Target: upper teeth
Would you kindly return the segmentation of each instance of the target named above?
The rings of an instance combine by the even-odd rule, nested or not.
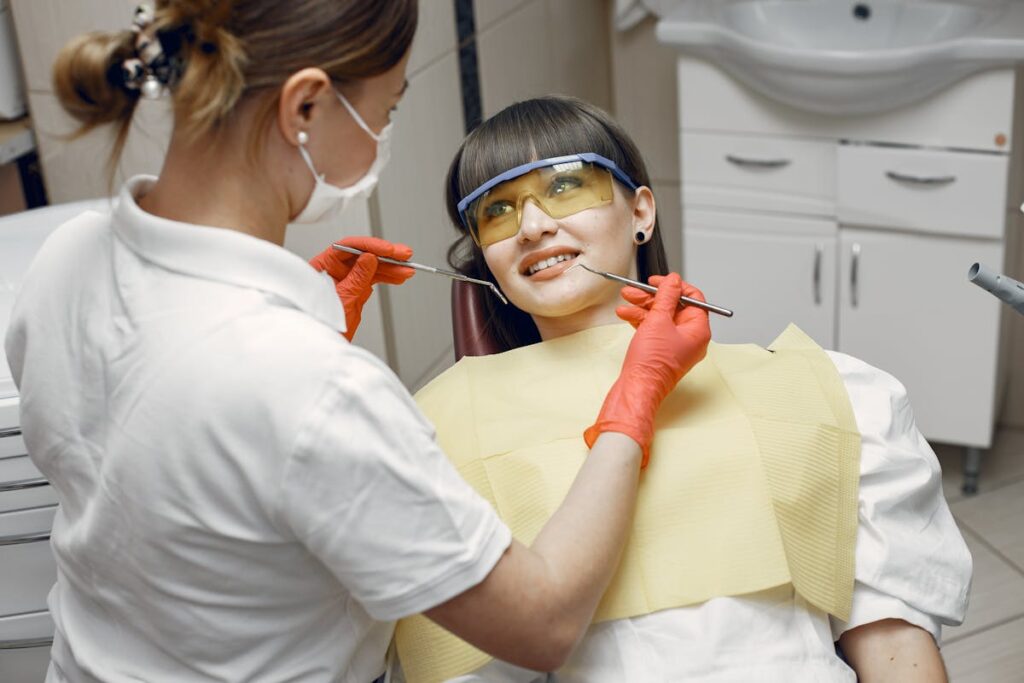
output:
[[[538,262],[532,265],[528,268],[528,272],[530,275],[555,265],[560,262],[573,259],[576,255],[568,254],[561,254]]]

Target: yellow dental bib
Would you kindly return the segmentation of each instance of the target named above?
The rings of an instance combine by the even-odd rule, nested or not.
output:
[[[649,466],[642,475],[633,529],[617,572],[597,609],[595,621],[619,619],[703,602],[714,597],[743,595],[789,583],[811,604],[846,621],[853,592],[860,438],[842,380],[828,356],[799,329],[791,325],[770,347],[710,344],[706,359],[689,372],[659,408]],[[418,393],[415,399],[436,428],[439,443],[465,479],[493,505],[519,541],[529,545],[563,499],[588,452],[581,433],[593,422],[608,389],[618,376],[633,329],[625,324],[600,327],[493,356],[465,358]],[[396,632],[398,654],[409,683],[430,683],[469,673],[491,659],[420,615],[399,621]]]

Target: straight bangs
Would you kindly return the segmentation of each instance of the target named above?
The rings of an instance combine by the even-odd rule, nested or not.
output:
[[[461,199],[492,178],[510,169],[533,161],[583,152],[593,152],[610,159],[629,174],[624,154],[610,137],[601,122],[586,115],[581,116],[580,109],[565,99],[541,98],[513,104],[482,124],[469,135],[463,148],[458,176],[458,191]],[[648,183],[634,177],[641,185]]]

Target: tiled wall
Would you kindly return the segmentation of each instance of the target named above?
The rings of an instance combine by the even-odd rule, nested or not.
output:
[[[518,99],[553,92],[575,94],[608,109],[611,105],[610,64],[608,41],[608,0],[426,0],[420,3],[420,23],[409,66],[410,88],[396,115],[392,159],[376,193],[367,201],[356,203],[346,214],[343,225],[306,226],[289,230],[286,246],[302,256],[311,256],[332,240],[347,234],[371,233],[411,245],[420,262],[443,265],[448,244],[456,235],[446,219],[442,198],[443,174],[465,131],[460,83],[456,1],[475,19],[476,30],[465,37],[476,48],[484,116]],[[39,141],[41,161],[52,203],[105,195],[128,175],[159,172],[171,127],[168,102],[142,102],[112,186],[104,169],[112,135],[109,131],[97,131],[75,141],[66,138],[76,125],[59,107],[50,82],[50,68],[59,49],[73,36],[90,30],[116,30],[128,27],[137,0],[12,0],[15,22],[26,72],[30,108]],[[385,357],[410,389],[420,386],[452,362],[448,280],[421,274],[402,288],[384,288],[365,313],[356,342]]]

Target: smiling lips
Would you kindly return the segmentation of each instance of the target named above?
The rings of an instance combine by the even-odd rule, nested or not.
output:
[[[552,278],[567,270],[573,260],[578,256],[579,252],[564,248],[554,248],[535,253],[528,256],[524,259],[519,269],[521,274],[532,279],[543,280]]]

